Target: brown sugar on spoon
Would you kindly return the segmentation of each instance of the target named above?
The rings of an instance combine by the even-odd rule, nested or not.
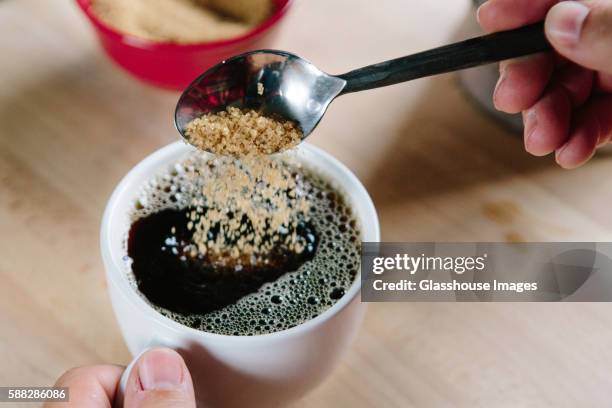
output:
[[[227,110],[216,113],[211,113],[191,121],[186,128],[185,135],[191,144],[202,150],[225,156],[242,157],[250,155],[268,155],[283,151],[295,146],[301,142],[303,134],[296,124],[290,121],[282,121],[264,116],[252,110],[243,111],[233,107],[228,107]]]

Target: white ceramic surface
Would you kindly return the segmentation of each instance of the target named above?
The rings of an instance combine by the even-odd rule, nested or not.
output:
[[[270,334],[254,336],[227,336],[203,332],[182,325],[156,312],[135,290],[128,280],[129,268],[123,259],[125,255],[124,241],[129,225],[129,210],[133,205],[144,183],[189,153],[193,149],[181,142],[176,142],[157,151],[142,161],[127,174],[114,191],[107,205],[101,227],[101,248],[112,305],[120,328],[131,353],[137,355],[150,346],[165,346],[178,350],[184,357],[194,379],[198,401],[204,406],[277,406],[300,397],[317,385],[328,375],[348,348],[361,323],[365,307],[360,301],[360,276],[337,303],[317,317],[293,328]],[[298,152],[299,160],[329,180],[344,193],[361,225],[363,241],[380,241],[380,235],[377,214],[368,193],[356,177],[344,166],[330,155],[311,145],[303,143]]]

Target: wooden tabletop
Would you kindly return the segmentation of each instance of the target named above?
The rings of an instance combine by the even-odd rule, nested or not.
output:
[[[0,5],[0,299],[0,385],[49,385],[65,370],[76,365],[106,362],[127,363],[130,358],[114,319],[106,290],[98,240],[99,224],[106,201],[117,182],[137,162],[156,149],[178,139],[170,118],[178,94],[146,86],[117,69],[102,53],[90,28],[73,1],[1,0]],[[379,211],[384,241],[468,241],[609,240],[612,236],[612,156],[604,152],[578,171],[563,171],[549,158],[532,158],[524,152],[520,138],[499,126],[466,99],[452,74],[339,98],[310,140],[345,162],[367,186]],[[372,304],[357,341],[333,376],[296,406],[302,407],[439,406],[609,406],[612,383],[612,306],[607,304],[386,304]],[[298,0],[284,25],[276,46],[304,56],[328,72],[337,73],[451,41],[466,18],[473,19],[469,1],[404,1]]]

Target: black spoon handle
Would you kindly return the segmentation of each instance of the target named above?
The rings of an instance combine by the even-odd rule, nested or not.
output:
[[[474,38],[411,55],[364,67],[338,76],[348,82],[340,94],[354,92],[391,85],[419,78],[468,68],[549,50],[551,47],[545,37],[543,23],[538,23],[517,29]]]

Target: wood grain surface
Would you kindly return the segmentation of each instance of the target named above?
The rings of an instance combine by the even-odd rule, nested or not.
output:
[[[117,69],[102,53],[92,31],[72,0],[0,0],[0,385],[50,385],[65,369],[78,365],[106,362],[126,364],[130,358],[114,319],[106,291],[98,240],[99,223],[106,201],[117,182],[137,162],[156,149],[177,139],[171,117],[178,94],[146,86]],[[534,241],[611,240],[612,158],[605,151],[579,170],[563,171],[549,158],[533,158],[524,153],[521,139],[498,125],[467,100],[452,74],[339,98],[310,140],[345,162],[367,186],[379,211],[383,240]],[[356,343],[332,377],[296,406],[302,407],[565,406],[609,406],[612,387],[612,306],[603,304],[395,304],[372,304]],[[452,40],[465,20],[474,18],[468,1],[334,0],[298,0],[282,29],[275,47],[294,51],[332,74],[439,45]]]

